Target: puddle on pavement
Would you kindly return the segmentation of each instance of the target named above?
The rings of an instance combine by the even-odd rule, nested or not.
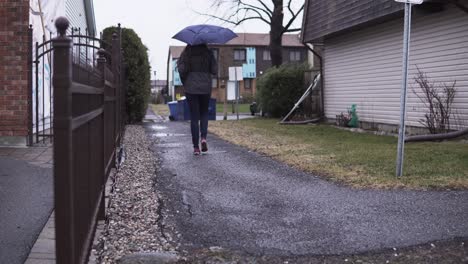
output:
[[[220,151],[209,151],[206,153],[202,155],[208,155],[223,154],[228,152],[226,151],[218,150]]]
[[[155,125],[151,126],[152,129],[157,130],[164,130],[168,128],[169,127],[158,125]]]
[[[176,137],[187,136],[187,134],[183,134],[171,133],[156,133],[154,134],[153,135],[153,136],[158,137]]]
[[[185,144],[179,143],[165,143],[161,144],[158,144],[159,147],[165,147],[169,148],[176,147],[180,147],[184,145]]]

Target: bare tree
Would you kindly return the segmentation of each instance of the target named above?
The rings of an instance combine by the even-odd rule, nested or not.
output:
[[[246,21],[255,19],[262,21],[270,26],[270,53],[273,67],[281,65],[283,60],[282,55],[282,35],[288,32],[296,32],[301,30],[301,28],[293,28],[293,24],[304,9],[304,3],[295,11],[293,5],[294,0],[287,0],[287,4],[285,5],[283,0],[213,0],[212,8],[213,12],[212,14],[200,13],[236,26]],[[287,9],[288,14],[288,18],[287,22],[283,21],[285,16],[284,9]],[[223,13],[222,10],[228,10]]]

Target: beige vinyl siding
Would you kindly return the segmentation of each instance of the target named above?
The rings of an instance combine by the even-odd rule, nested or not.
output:
[[[81,29],[81,33],[85,33],[85,31],[87,28],[86,12],[85,11],[84,0],[66,0],[66,16],[70,21],[70,27],[79,28]]]
[[[332,118],[350,108],[351,104],[357,104],[358,115],[362,121],[389,124],[399,124],[400,95],[402,72],[403,18],[386,23],[374,25],[361,30],[348,33],[329,39],[325,40],[324,67],[325,87],[324,91],[325,103],[325,113],[328,118]],[[408,93],[407,118],[407,125],[414,126],[421,126],[419,120],[424,117],[425,109],[418,97],[414,94],[413,89],[419,89],[414,80],[417,71],[416,66],[425,72],[432,81],[450,83],[456,80],[457,94],[454,105],[454,109],[462,120],[463,127],[468,127],[468,15],[462,11],[455,8],[449,8],[443,12],[423,15],[415,14],[413,18],[410,58],[410,81]]]

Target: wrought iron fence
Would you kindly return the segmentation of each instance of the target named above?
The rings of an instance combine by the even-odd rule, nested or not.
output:
[[[59,34],[52,40],[53,60],[53,128],[54,160],[54,175],[57,263],[75,264],[87,262],[97,220],[104,217],[104,198],[105,184],[112,168],[115,167],[117,152],[123,132],[124,120],[121,116],[124,112],[124,86],[122,80],[121,31],[119,27],[110,44],[98,39],[73,33],[67,37],[66,33],[69,25],[68,19],[58,18],[55,23]],[[108,50],[101,49],[104,43]]]
[[[53,66],[53,52],[52,39],[57,35],[50,33],[42,36],[42,41],[33,43],[33,50],[29,51],[33,58],[29,68],[33,76],[30,82],[31,88],[29,100],[29,145],[41,143],[52,143],[53,139],[53,85],[52,80]],[[100,39],[88,36],[87,30],[82,31],[80,28],[72,28],[68,30],[68,37],[72,39],[73,44],[72,55],[72,61],[80,70],[74,71],[75,77],[78,79],[88,75],[87,71],[97,67],[97,54],[94,48],[99,47],[112,46]],[[106,56],[110,59],[110,53],[107,52]],[[30,28],[30,34],[32,40],[32,28]]]

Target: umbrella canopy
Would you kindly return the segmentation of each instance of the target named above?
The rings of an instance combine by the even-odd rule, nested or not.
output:
[[[193,46],[193,45],[208,44],[223,44],[238,36],[234,32],[229,29],[223,27],[211,25],[203,24],[186,27],[182,30],[172,37],[181,41]]]

